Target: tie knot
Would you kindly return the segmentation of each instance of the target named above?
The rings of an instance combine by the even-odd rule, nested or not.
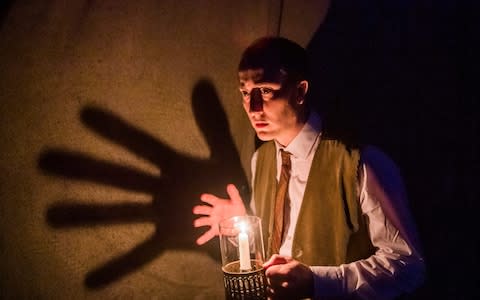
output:
[[[282,149],[280,150],[282,161],[282,166],[290,169],[291,164],[290,157],[291,153],[286,151]]]

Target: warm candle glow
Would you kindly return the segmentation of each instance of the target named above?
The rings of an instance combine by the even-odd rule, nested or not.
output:
[[[247,232],[246,233],[247,225],[244,223],[240,223],[239,226],[240,232],[238,236],[239,255],[240,261],[240,270],[243,271],[248,271],[252,269],[251,264],[250,257],[249,238]]]

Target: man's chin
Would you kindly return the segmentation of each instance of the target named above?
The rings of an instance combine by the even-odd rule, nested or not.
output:
[[[273,136],[266,133],[258,132],[257,131],[257,136],[259,140],[264,141],[268,141],[273,140]]]

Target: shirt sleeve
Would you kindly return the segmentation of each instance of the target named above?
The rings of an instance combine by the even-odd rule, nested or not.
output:
[[[409,212],[405,189],[398,170],[392,160],[379,150],[373,147],[366,147],[362,153],[362,161],[360,167],[359,181],[360,189],[360,202],[363,215],[368,219],[368,227],[372,244],[376,248],[376,252],[368,258],[338,266],[310,266],[314,276],[314,294],[316,299],[321,299],[351,295],[361,299],[392,299],[401,295],[410,293],[418,287],[424,280],[425,268],[424,260],[421,252],[420,245],[413,219]]]

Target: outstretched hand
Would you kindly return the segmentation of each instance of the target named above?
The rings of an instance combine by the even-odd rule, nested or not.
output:
[[[201,216],[194,220],[194,227],[210,226],[210,228],[197,239],[196,244],[200,245],[204,244],[219,234],[219,230],[218,225],[220,221],[229,217],[246,215],[246,210],[243,201],[237,188],[233,184],[229,184],[226,188],[229,199],[223,199],[211,194],[202,194],[200,199],[209,205],[198,205],[193,208],[193,213]]]

